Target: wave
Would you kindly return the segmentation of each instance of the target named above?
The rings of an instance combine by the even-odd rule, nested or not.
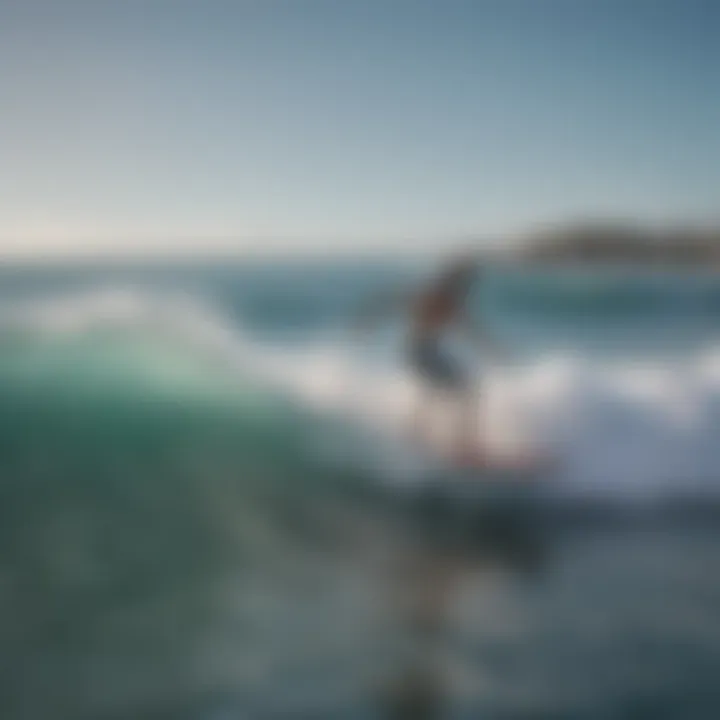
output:
[[[343,468],[385,481],[411,481],[433,467],[402,449],[402,436],[418,390],[412,377],[399,365],[368,360],[359,348],[336,333],[292,344],[263,342],[198,297],[121,288],[105,288],[5,308],[0,318],[0,382],[4,395],[22,393],[85,400],[91,396],[148,410],[148,398],[186,414],[201,408],[232,414],[241,435],[261,439],[267,459],[294,458],[283,466],[310,474],[321,467]],[[564,495],[649,500],[675,495],[716,494],[720,491],[720,451],[715,438],[720,422],[720,348],[711,348],[683,360],[598,364],[576,354],[541,355],[514,367],[487,367],[477,408],[479,423],[499,450],[510,452],[528,445],[549,449],[562,460],[562,470],[552,480],[552,489]]]

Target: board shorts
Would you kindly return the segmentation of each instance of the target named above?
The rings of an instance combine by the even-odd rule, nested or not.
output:
[[[445,390],[456,391],[464,390],[468,384],[468,376],[459,362],[443,349],[441,342],[436,338],[426,338],[413,341],[410,346],[408,356],[409,365],[421,378],[431,386]]]

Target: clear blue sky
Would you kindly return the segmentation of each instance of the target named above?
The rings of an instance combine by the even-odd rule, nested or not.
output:
[[[532,227],[534,223],[592,216],[660,221],[717,218],[720,193],[720,1],[705,0],[0,0],[0,249],[6,253],[102,252],[106,250],[209,249],[358,249],[360,242],[425,245],[458,235],[501,235]]]

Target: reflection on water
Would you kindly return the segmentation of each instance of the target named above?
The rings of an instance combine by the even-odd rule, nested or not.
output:
[[[441,496],[420,497],[402,544],[403,548],[394,558],[393,571],[386,579],[385,598],[402,648],[378,695],[378,704],[385,718],[401,720],[442,718],[453,703],[453,667],[452,656],[453,634],[457,629],[459,602],[468,586],[474,589],[473,602],[477,608],[483,594],[491,595],[498,589],[497,579],[527,581],[541,569],[547,557],[547,544],[533,517],[514,505],[503,509],[459,504]],[[492,624],[497,614],[488,607],[486,621]]]

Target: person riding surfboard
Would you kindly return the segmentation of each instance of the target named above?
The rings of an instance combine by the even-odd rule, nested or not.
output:
[[[429,424],[433,414],[433,405],[428,399],[440,394],[452,396],[457,413],[457,422],[451,454],[456,459],[482,462],[487,454],[481,440],[477,421],[478,411],[470,374],[447,347],[448,332],[457,327],[484,349],[499,347],[495,339],[491,340],[486,327],[473,322],[468,312],[467,301],[473,284],[483,278],[480,263],[473,256],[462,256],[455,259],[429,282],[416,289],[373,298],[360,312],[359,328],[366,330],[388,315],[389,310],[404,309],[408,317],[405,358],[406,363],[421,382],[424,389],[414,415],[413,427],[422,440],[429,439]]]

